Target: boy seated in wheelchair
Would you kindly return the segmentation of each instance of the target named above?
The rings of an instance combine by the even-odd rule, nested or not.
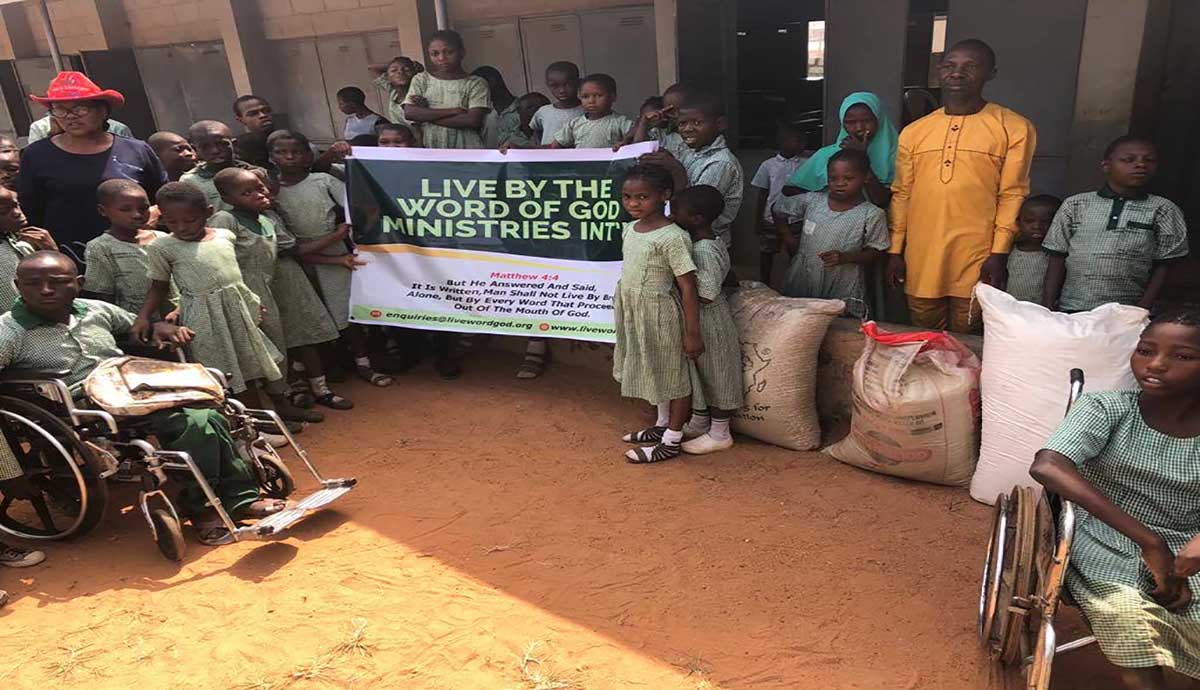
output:
[[[0,316],[0,368],[70,371],[64,382],[76,393],[89,373],[105,359],[122,355],[117,338],[128,334],[136,316],[107,302],[77,298],[84,283],[75,264],[68,256],[52,251],[39,251],[22,259],[16,269],[16,285],[19,297],[9,313]],[[285,501],[260,498],[255,472],[237,453],[226,419],[215,409],[178,408],[157,412],[146,417],[162,448],[189,453],[233,520],[264,517],[287,507]],[[196,484],[189,482],[182,488],[179,505],[186,517],[190,517],[200,542],[210,545],[228,544],[235,540]],[[153,342],[160,347],[177,347],[191,340],[190,330],[162,321],[153,326]]]
[[[1200,602],[1194,599],[1200,588],[1200,310],[1193,308],[1166,312],[1151,319],[1130,361],[1141,390],[1093,393],[1082,396],[1031,466],[1031,475],[1045,487],[1081,508],[1065,583],[1088,622],[1105,656],[1120,669],[1126,687],[1142,690],[1164,690],[1172,673],[1192,680],[1188,688],[1200,688]]]

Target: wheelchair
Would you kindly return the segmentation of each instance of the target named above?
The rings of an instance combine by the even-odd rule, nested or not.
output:
[[[1044,491],[1040,497],[1032,487],[1016,486],[1009,495],[1000,494],[995,503],[993,527],[984,562],[978,612],[978,631],[981,642],[991,657],[1005,666],[1019,666],[1025,670],[1025,690],[1048,690],[1055,656],[1086,647],[1097,641],[1091,635],[1059,645],[1053,619],[1065,600],[1064,583],[1076,526],[1075,508],[1072,503]],[[1068,410],[1082,392],[1084,384],[1083,371],[1071,370]]]
[[[156,444],[145,417],[121,417],[79,404],[64,381],[69,371],[6,370],[0,374],[0,428],[35,492],[28,500],[0,494],[0,531],[26,540],[63,540],[81,536],[95,528],[105,514],[110,481],[140,484],[137,504],[163,557],[179,563],[186,551],[179,515],[166,491],[169,474],[188,476],[196,483],[236,541],[269,539],[281,534],[305,516],[332,503],[355,487],[356,478],[324,478],[274,410],[249,409],[231,396],[225,376],[218,370],[206,369],[227,393],[219,409],[228,424],[238,453],[256,473],[262,497],[286,499],[296,490],[292,473],[278,452],[262,436],[263,431],[283,437],[321,487],[283,510],[244,526],[234,522],[188,453],[162,449]]]

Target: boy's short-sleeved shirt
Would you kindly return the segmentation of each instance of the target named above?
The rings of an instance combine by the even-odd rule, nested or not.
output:
[[[17,265],[23,257],[34,253],[34,248],[26,242],[18,239],[16,235],[9,234],[0,238],[0,314],[8,311],[19,296],[14,285]]]
[[[763,220],[768,223],[772,222],[772,207],[779,198],[788,179],[807,161],[808,157],[802,156],[786,157],[781,154],[777,154],[762,163],[753,177],[750,183],[752,187],[768,190],[767,202],[764,208]]]
[[[690,148],[676,132],[663,137],[661,147],[673,155],[684,167],[687,173],[689,186],[710,185],[720,191],[725,201],[725,209],[713,223],[713,232],[728,248],[731,244],[730,228],[740,209],[744,192],[744,174],[740,163],[727,146],[724,135],[718,135],[714,141],[698,150]]]
[[[588,119],[586,115],[579,115],[568,122],[555,134],[553,141],[562,146],[580,148],[609,148],[621,142],[634,125],[634,121],[627,117],[616,113],[611,113],[596,119]]]
[[[530,128],[536,132],[540,132],[540,142],[543,146],[548,145],[553,141],[556,134],[571,120],[584,114],[582,106],[564,109],[555,108],[553,104],[549,104],[537,109],[530,121]]]
[[[350,115],[346,117],[343,131],[343,137],[347,142],[361,135],[375,135],[375,125],[384,119],[376,113],[369,113],[363,117],[359,117],[355,115]]]
[[[216,187],[214,179],[219,170],[215,170],[205,163],[200,163],[196,167],[182,175],[178,181],[192,185],[203,191],[207,201],[212,207],[213,213],[225,210],[229,210],[233,208],[223,200]],[[235,160],[230,167],[235,167],[248,170],[264,170],[259,167],[241,160]]]
[[[1006,291],[1018,300],[1041,304],[1044,284],[1050,256],[1041,250],[1026,251],[1015,246],[1008,256],[1007,266],[1008,276]]]
[[[1187,230],[1182,211],[1168,199],[1149,194],[1138,197],[1120,197],[1106,186],[1099,191],[1078,194],[1068,198],[1056,214],[1043,244],[1044,251],[1066,256],[1066,276],[1058,306],[1065,311],[1086,311],[1107,303],[1136,304],[1145,293],[1155,262],[1181,258],[1188,254]]]
[[[88,242],[85,248],[85,287],[88,292],[111,298],[112,303],[134,314],[139,312],[150,287],[150,280],[147,274],[146,247],[135,242],[125,242],[105,233]],[[173,280],[169,285],[167,300],[160,306],[157,318],[165,316],[179,305],[179,295]],[[155,231],[156,239],[166,237],[167,233]]]
[[[19,299],[8,313],[0,317],[0,369],[11,367],[45,370],[70,370],[64,383],[73,388],[80,384],[102,360],[123,355],[115,336],[128,332],[135,319],[134,315],[116,306],[101,301],[77,298],[74,302],[72,314],[67,324],[51,322],[32,312]]]

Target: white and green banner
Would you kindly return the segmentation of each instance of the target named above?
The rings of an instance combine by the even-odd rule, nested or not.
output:
[[[360,259],[366,263],[353,274],[350,317],[356,322],[433,330],[565,338],[606,342],[614,342],[612,300],[621,269],[621,230],[627,219],[620,201],[620,179],[639,156],[654,149],[655,143],[626,146],[616,153],[602,149],[489,151],[356,147],[347,167],[349,207]]]

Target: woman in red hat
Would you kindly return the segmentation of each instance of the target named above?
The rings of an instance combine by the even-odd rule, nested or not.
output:
[[[45,97],[31,95],[30,99],[47,107],[63,133],[30,144],[23,152],[18,187],[21,205],[30,223],[49,230],[61,249],[81,259],[85,243],[104,232],[108,224],[97,212],[96,189],[101,182],[110,179],[129,179],[140,183],[151,199],[167,178],[163,166],[149,145],[139,140],[116,136],[107,131],[107,120],[112,110],[125,104],[123,96],[117,91],[103,90],[79,72],[60,72],[50,85]]]

